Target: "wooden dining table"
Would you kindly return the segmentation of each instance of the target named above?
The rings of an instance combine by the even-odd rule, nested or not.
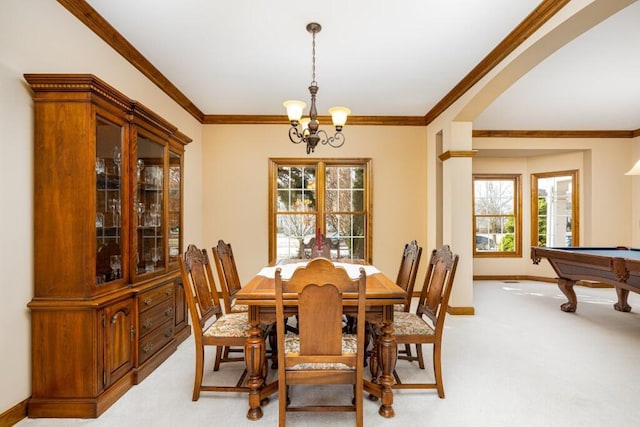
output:
[[[277,392],[278,388],[277,380],[266,384],[266,345],[261,325],[270,324],[276,320],[275,307],[275,281],[272,274],[279,265],[264,268],[236,293],[236,304],[248,305],[250,329],[245,346],[245,354],[249,391],[249,409],[246,417],[251,420],[259,420],[263,415],[261,405],[267,402],[270,395]],[[385,418],[394,417],[392,386],[394,382],[393,375],[397,358],[397,346],[393,331],[394,304],[403,304],[407,293],[384,274],[372,266],[367,266],[366,289],[366,321],[381,323],[383,333],[374,344],[374,356],[377,360],[376,365],[378,374],[372,375],[372,379],[364,381],[364,390],[382,402],[378,413]],[[340,261],[333,264],[345,266],[351,276],[354,267],[362,262]],[[304,262],[288,260],[281,266],[290,270],[295,269],[297,262],[302,266]],[[356,307],[344,306],[345,314],[355,313]],[[289,315],[295,315],[295,307],[288,307]],[[284,270],[281,275],[286,278]]]

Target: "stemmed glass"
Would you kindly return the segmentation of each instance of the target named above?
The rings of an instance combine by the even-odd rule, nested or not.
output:
[[[144,214],[145,210],[145,205],[143,202],[139,202],[137,203],[136,204],[136,211],[138,215],[138,225],[141,226],[143,225],[142,220],[142,215]]]
[[[119,199],[115,198],[110,200],[110,207],[112,211],[113,223],[113,227],[118,227],[120,222],[119,219],[121,208],[121,204]]]
[[[150,210],[152,226],[160,226],[160,205],[157,203],[151,203],[150,206]]]
[[[119,255],[111,255],[110,258],[110,266],[112,270],[112,277],[115,279],[120,277],[121,265],[121,256]]]
[[[115,168],[115,174],[119,176],[120,174],[120,167],[122,160],[122,155],[120,150],[118,146],[115,146],[113,152],[113,161]]]
[[[140,181],[142,171],[144,170],[145,166],[144,162],[142,159],[138,159],[137,162],[136,168],[137,172],[137,180]]]
[[[151,251],[151,259],[153,262],[155,267],[160,259],[161,259],[161,252],[160,248],[152,248]]]

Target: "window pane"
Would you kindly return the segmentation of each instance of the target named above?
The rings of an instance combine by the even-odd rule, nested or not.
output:
[[[290,212],[313,211],[316,209],[316,193],[315,189],[316,171],[314,167],[279,167],[278,170],[277,184],[278,188],[277,195],[277,208],[279,212]]]
[[[474,182],[475,202],[475,215],[501,215],[514,213],[514,184],[513,180],[477,180]]]
[[[486,253],[520,255],[520,228],[518,215],[519,175],[502,175],[505,177],[487,176],[483,179],[481,174],[474,177],[474,216],[475,238],[474,246],[476,254]]]
[[[300,258],[301,242],[315,235],[316,224],[315,215],[301,214],[279,214],[276,216],[277,230],[276,234],[277,242],[277,247],[276,249],[277,259]]]
[[[326,167],[326,174],[327,187],[326,194],[326,206],[325,210],[328,212],[343,212],[364,211],[364,168],[360,167]]]
[[[338,164],[336,159],[311,161],[307,159],[291,159],[280,163],[272,163],[274,175],[271,179],[270,197],[272,201],[271,224],[273,232],[270,236],[269,259],[297,258],[306,255],[309,240],[316,235],[320,226],[321,232],[331,240],[331,258],[353,258],[370,260],[370,243],[366,234],[369,221],[367,185],[368,161],[346,159],[345,164]],[[322,182],[317,181],[319,172],[323,178]],[[349,165],[350,161],[358,165]]]
[[[339,257],[343,258],[364,259],[364,240],[366,232],[365,225],[366,224],[365,215],[335,214],[326,215],[327,236],[333,240],[340,242],[340,250]]]
[[[538,219],[537,224],[538,228],[536,242],[539,246],[560,247],[572,246],[574,244],[573,231],[573,175],[558,175],[554,176],[537,178]]]

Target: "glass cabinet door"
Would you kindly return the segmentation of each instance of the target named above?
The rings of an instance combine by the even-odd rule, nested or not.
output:
[[[168,193],[168,257],[170,264],[177,263],[178,258],[182,250],[180,245],[181,241],[181,201],[182,197],[181,192],[181,179],[182,173],[181,158],[177,153],[169,152],[169,170]]]
[[[96,183],[96,217],[95,221],[96,235],[96,286],[122,278],[122,231],[121,216],[122,196],[121,185],[122,169],[122,141],[123,127],[98,116],[96,130],[96,163],[95,167]]]
[[[165,146],[157,143],[143,136],[138,133],[136,160],[132,167],[135,171],[134,176],[135,187],[133,211],[136,228],[136,251],[134,255],[135,273],[139,275],[165,270],[166,263],[164,233],[164,182]]]

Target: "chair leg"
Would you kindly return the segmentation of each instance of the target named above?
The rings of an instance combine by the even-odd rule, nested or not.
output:
[[[193,401],[197,401],[199,399],[201,384],[202,384],[204,363],[204,348],[201,346],[196,346],[195,356],[196,360],[194,386],[192,398]]]
[[[440,345],[436,342],[433,346],[433,353],[434,369],[435,379],[439,397],[444,399],[445,395],[443,384],[441,362],[441,354]]]
[[[422,349],[422,344],[416,344],[417,356],[420,370],[421,369],[425,369],[423,354]]]
[[[277,369],[278,367],[277,340],[276,329],[274,326],[269,332],[268,337],[269,345],[271,349],[271,369]]]
[[[223,346],[216,346],[216,354],[214,366],[214,371],[218,371],[219,369],[222,357],[223,350]]]
[[[412,357],[410,344],[405,344],[405,352],[407,356],[407,357],[411,358]]]

